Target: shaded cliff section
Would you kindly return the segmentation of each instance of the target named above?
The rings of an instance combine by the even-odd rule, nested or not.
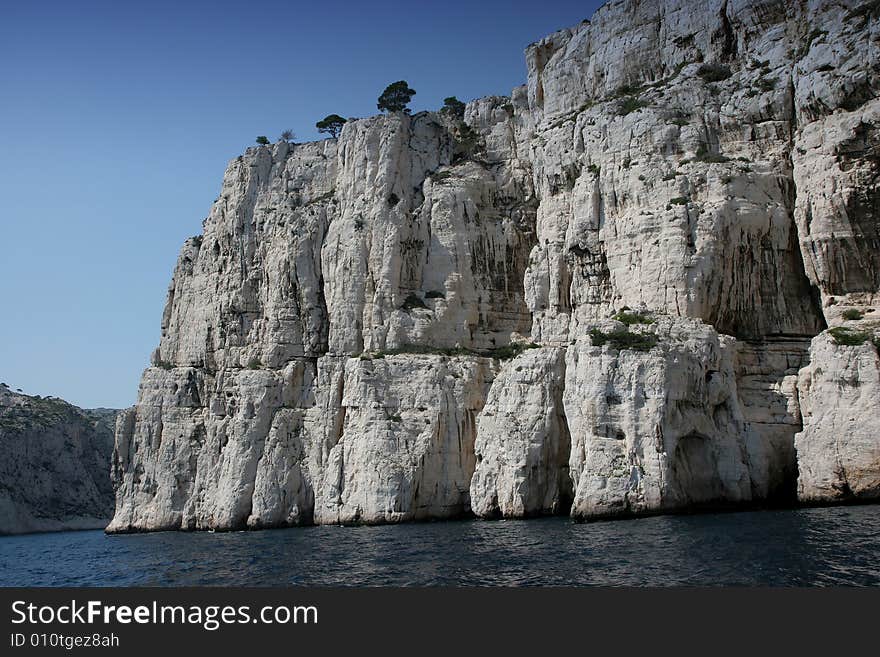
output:
[[[808,449],[800,444],[834,439],[824,429],[850,420],[802,413],[803,382],[822,379],[800,374],[834,326],[866,336],[860,345],[821,350],[822,357],[848,360],[845,349],[872,349],[880,315],[877,229],[880,39],[872,3],[826,2],[650,0],[608,2],[590,21],[549,36],[527,48],[528,84],[505,96],[469,102],[463,121],[440,113],[393,114],[348,122],[338,140],[254,147],[231,163],[201,235],[186,242],[175,270],[162,323],[162,340],[142,381],[137,405],[120,416],[113,467],[117,509],[109,531],[262,527],[318,523],[374,523],[450,517],[472,512],[489,517],[566,513],[591,518],[794,500],[800,470],[825,471],[837,449]],[[835,407],[834,381],[812,388],[808,404]],[[852,398],[867,413],[877,401],[869,394]],[[880,492],[860,487],[863,499]]]
[[[111,520],[114,503],[114,493],[110,475],[110,458],[113,451],[116,409],[81,409],[57,398],[33,396],[15,393],[3,384],[0,388],[0,534],[104,528]]]

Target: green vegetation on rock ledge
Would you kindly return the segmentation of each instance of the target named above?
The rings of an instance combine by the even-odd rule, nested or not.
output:
[[[828,330],[836,345],[847,346],[859,346],[865,344],[865,342],[870,341],[880,350],[880,336],[874,335],[870,332],[858,331],[843,327],[835,327]]]
[[[706,82],[713,83],[723,81],[731,77],[732,73],[730,68],[726,65],[710,64],[704,64],[698,69],[697,74],[700,77]]]
[[[539,345],[532,343],[512,343],[507,345],[483,352],[480,355],[501,360],[508,360],[516,357],[525,351],[531,349],[539,348]]]
[[[727,157],[718,153],[710,152],[706,145],[701,145],[697,151],[694,160],[707,163],[725,163],[730,162],[730,158]]]
[[[628,326],[640,324],[653,324],[655,320],[648,315],[649,314],[633,311],[629,311],[629,309],[623,309],[612,318]]]
[[[590,334],[591,342],[593,346],[601,346],[608,345],[617,350],[650,351],[658,342],[657,336],[652,333],[634,333],[626,329],[605,332],[599,329],[591,329]]]
[[[382,359],[387,356],[404,355],[438,355],[450,357],[463,356],[474,356],[490,358],[501,360],[510,360],[527,350],[540,348],[540,345],[533,343],[513,343],[488,350],[474,350],[461,347],[447,348],[441,348],[424,345],[403,345],[397,348],[378,351],[372,354],[364,354],[360,356],[361,360]]]
[[[648,102],[634,96],[632,96],[624,99],[618,107],[618,115],[625,116],[649,106]]]

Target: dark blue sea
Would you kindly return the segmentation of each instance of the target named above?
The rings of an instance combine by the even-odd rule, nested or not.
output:
[[[559,518],[518,521],[458,521],[374,527],[315,527],[232,533],[160,533],[106,537],[101,531],[68,532],[0,538],[0,586],[38,586],[327,585],[331,586],[428,585],[524,586],[675,585],[880,586],[880,505],[862,506],[657,517],[582,524]]]

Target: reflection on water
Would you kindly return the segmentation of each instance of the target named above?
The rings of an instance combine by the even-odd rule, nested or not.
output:
[[[563,518],[500,522],[465,521],[376,527],[317,527],[237,533],[162,533],[109,537],[93,531],[0,538],[0,586],[219,585],[833,585],[880,585],[880,506],[830,508],[661,517],[577,525]]]

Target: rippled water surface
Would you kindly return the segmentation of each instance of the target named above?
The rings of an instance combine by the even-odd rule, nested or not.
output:
[[[0,586],[212,585],[824,585],[880,585],[880,506],[864,506],[661,517],[576,525],[563,518],[499,522],[466,521],[375,527],[316,527],[236,533],[160,533],[109,537],[98,531],[0,537]]]

